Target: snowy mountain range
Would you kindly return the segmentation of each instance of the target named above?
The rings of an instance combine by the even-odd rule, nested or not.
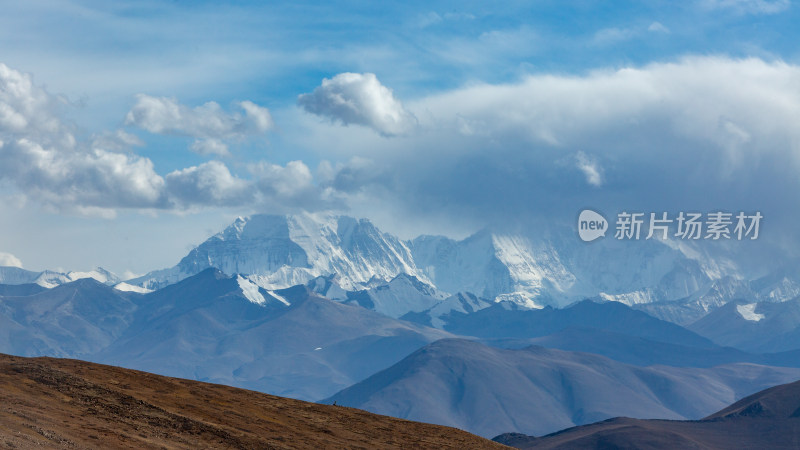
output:
[[[91,271],[79,272],[80,271],[61,272],[49,270],[38,272],[26,270],[18,267],[0,267],[0,284],[12,285],[29,284],[36,284],[46,288],[50,288],[77,280],[90,278],[102,283],[110,285],[120,285],[120,290],[139,290],[134,287],[121,282],[121,279],[115,274],[99,267]]]
[[[713,256],[689,244],[658,240],[626,241],[607,239],[587,244],[578,240],[573,229],[542,225],[512,232],[484,229],[460,241],[441,236],[423,236],[407,241],[379,230],[370,220],[330,214],[305,213],[294,215],[256,215],[239,219],[192,250],[173,267],[154,271],[126,282],[102,268],[84,272],[29,271],[14,267],[0,267],[0,285],[32,284],[50,288],[88,277],[122,292],[145,294],[174,284],[212,267],[236,279],[250,296],[257,299],[259,289],[270,292],[303,284],[316,294],[341,303],[360,306],[395,319],[400,318],[439,329],[465,332],[460,324],[476,322],[505,313],[524,318],[524,310],[548,307],[563,308],[587,298],[627,304],[655,317],[687,327],[732,301],[742,304],[735,310],[749,312],[746,318],[736,313],[721,321],[706,320],[702,333],[747,350],[774,351],[798,348],[793,341],[783,346],[749,346],[723,338],[725,331],[742,323],[750,328],[761,302],[778,303],[793,300],[800,292],[800,271],[795,263],[750,280],[730,257],[718,254]],[[799,320],[782,328],[800,325]]]
[[[146,293],[173,284],[213,266],[229,275],[239,275],[267,291],[304,284],[328,298],[369,307],[377,312],[398,318],[410,313],[430,316],[422,322],[442,328],[441,316],[453,311],[479,310],[495,302],[509,302],[525,308],[563,307],[586,298],[613,301],[635,306],[651,315],[686,326],[732,300],[752,302],[784,302],[800,295],[800,272],[793,263],[779,270],[750,279],[729,256],[711,255],[689,244],[655,240],[632,241],[602,240],[587,245],[576,238],[574,230],[552,226],[533,227],[515,232],[484,229],[462,240],[427,235],[406,241],[380,230],[368,220],[330,214],[305,213],[294,215],[257,215],[237,218],[230,226],[201,243],[173,267],[150,272],[141,277],[125,281],[101,268],[86,272],[28,271],[13,267],[0,268],[0,284],[35,283],[48,288],[83,278],[91,278],[124,291]]]
[[[710,257],[695,249],[658,240],[626,241],[608,239],[587,245],[576,238],[574,230],[555,227],[543,227],[513,233],[485,229],[460,241],[441,236],[423,236],[407,241],[381,231],[368,220],[328,214],[302,214],[294,215],[257,215],[237,219],[233,224],[196,247],[174,267],[155,271],[126,283],[152,290],[177,282],[212,266],[228,274],[241,274],[264,289],[282,289],[323,277],[335,285],[334,290],[356,292],[390,282],[400,275],[407,275],[437,291],[431,297],[439,301],[451,295],[467,292],[490,301],[509,301],[528,308],[548,306],[562,307],[585,298],[596,297],[630,305],[693,300],[702,304],[705,309],[723,304],[740,293],[739,285],[749,283],[731,261]],[[755,295],[771,301],[786,300],[800,292],[800,276],[789,275],[772,281],[767,280]],[[405,310],[419,312],[435,304],[417,299],[417,304]]]

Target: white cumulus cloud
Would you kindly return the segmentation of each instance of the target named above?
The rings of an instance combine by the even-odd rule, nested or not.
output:
[[[190,147],[191,150],[201,155],[206,155],[229,156],[230,154],[228,147],[224,142],[218,139],[204,139],[200,140],[197,140],[192,143]]]
[[[180,104],[177,99],[165,97],[155,97],[139,93],[136,103],[126,115],[125,124],[138,127],[155,134],[175,135],[192,137],[196,139],[190,148],[195,152],[205,155],[213,154],[223,156],[228,155],[228,149],[223,140],[240,140],[250,136],[264,134],[273,127],[273,121],[269,110],[249,101],[238,102],[236,105],[244,112],[225,112],[217,102],[209,102],[193,108]]]
[[[0,252],[0,267],[16,267],[21,268],[23,267],[21,261],[17,257],[12,254],[5,252]]]
[[[264,162],[255,164],[251,168],[251,172],[253,173],[264,191],[271,191],[283,196],[292,196],[311,187],[313,178],[309,168],[301,161],[290,161],[285,167]]]
[[[372,163],[366,171],[350,164],[327,164],[319,181],[367,205],[380,203],[407,217],[451,216],[462,220],[512,222],[535,216],[573,217],[574,212],[587,205],[611,211],[636,207],[662,211],[719,209],[760,211],[771,219],[774,234],[794,228],[800,203],[787,193],[800,190],[800,89],[800,66],[781,61],[717,56],[692,56],[669,62],[592,71],[582,75],[536,74],[514,83],[473,85],[416,100],[409,108],[426,113],[418,115],[421,132],[401,141],[386,141],[380,153],[369,152],[377,144],[356,133],[331,132],[328,127],[318,126],[319,144],[333,143],[332,152],[349,150],[349,156],[370,156]]]
[[[159,204],[163,180],[153,169],[151,162],[147,159],[78,143],[69,127],[59,118],[59,110],[65,103],[60,97],[54,96],[34,84],[31,76],[17,71],[0,64],[0,178],[9,181],[27,196],[58,209],[77,207],[149,207]],[[117,139],[125,139],[126,135],[118,135]]]
[[[262,162],[251,164],[249,170],[254,179],[257,194],[256,203],[265,209],[273,209],[277,204],[292,205],[290,209],[303,210],[311,210],[331,208],[340,208],[344,206],[340,197],[337,193],[319,187],[314,181],[314,177],[306,164],[298,160],[288,162],[285,166]]]
[[[74,130],[60,117],[68,102],[34,84],[31,76],[0,64],[0,180],[25,200],[32,199],[50,210],[75,212],[84,215],[113,217],[119,208],[154,210],[182,210],[222,206],[253,206],[255,201],[281,208],[300,199],[308,206],[321,205],[320,192],[314,187],[307,167],[298,162],[289,163],[285,167],[264,163],[265,171],[247,179],[236,177],[223,162],[211,161],[162,175],[157,172],[152,161],[135,153],[132,147],[144,145],[137,137],[122,130],[100,132],[83,141],[76,140]],[[272,118],[266,109],[247,101],[239,103],[243,113],[227,113],[212,101],[192,110],[172,99],[138,96],[136,105],[128,115],[127,122],[155,133],[178,134],[196,137],[192,148],[201,154],[223,156],[228,154],[227,141],[265,132],[272,127]]]
[[[224,164],[218,161],[210,161],[200,165],[174,171],[166,175],[167,187],[173,199],[182,207],[190,207],[196,205],[213,205],[218,206],[241,205],[252,200],[253,190],[248,186],[248,182],[233,175]]]
[[[299,95],[298,104],[306,111],[346,125],[355,124],[370,127],[384,136],[394,136],[408,133],[417,123],[415,116],[404,108],[401,102],[395,98],[392,91],[380,83],[374,73],[341,73],[330,79],[324,79],[321,85],[311,93]]]

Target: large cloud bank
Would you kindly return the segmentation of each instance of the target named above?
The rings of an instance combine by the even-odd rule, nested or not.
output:
[[[354,160],[332,165],[326,183],[351,197],[392,206],[408,217],[443,214],[456,220],[516,222],[538,217],[553,217],[571,221],[581,207],[596,207],[612,214],[624,209],[646,212],[673,211],[764,211],[767,229],[782,228],[787,234],[800,217],[800,202],[794,194],[800,186],[800,67],[785,62],[721,57],[687,57],[674,62],[593,71],[582,75],[533,75],[511,84],[496,85],[482,84],[406,102],[419,122],[414,134],[390,140],[347,141],[345,131],[322,125],[316,131],[321,142],[341,142],[341,152],[351,151]]]
[[[800,217],[800,202],[794,194],[800,189],[800,66],[755,58],[739,59],[721,57],[688,57],[672,62],[594,71],[578,75],[533,75],[509,84],[480,84],[401,102],[374,75],[346,73],[332,77],[298,99],[298,124],[283,140],[316,149],[322,162],[315,172],[302,160],[282,165],[252,160],[241,177],[217,159],[161,175],[149,160],[129,151],[77,142],[70,127],[59,118],[64,101],[33,84],[29,76],[0,65],[0,177],[27,197],[58,208],[154,208],[180,210],[203,207],[242,206],[265,209],[350,207],[359,211],[386,210],[413,220],[436,216],[454,222],[521,222],[541,216],[572,220],[581,207],[594,207],[612,214],[620,210],[665,211],[763,211],[766,236],[779,227],[788,233]],[[270,111],[245,101],[234,105],[237,111],[226,111],[213,102],[191,109],[173,99],[139,96],[127,123],[152,132],[193,137],[213,155],[214,141],[224,142],[268,132],[273,126]],[[111,140],[135,142],[124,133],[110,133]]]
[[[284,167],[252,164],[252,176],[245,179],[234,176],[222,162],[213,161],[160,175],[150,160],[129,151],[132,146],[141,144],[136,137],[121,130],[107,133],[89,143],[79,141],[73,128],[60,117],[67,102],[36,85],[31,76],[0,64],[0,177],[26,199],[36,200],[48,208],[111,215],[119,208],[177,210],[208,206],[275,205],[307,206],[322,200],[305,177],[286,177],[286,173],[309,173],[303,162],[295,161]],[[194,149],[201,153],[228,154],[225,142],[268,131],[273,126],[269,110],[248,101],[238,103],[243,113],[229,113],[213,102],[192,109],[180,104],[176,100],[139,95],[136,103],[125,119],[127,123],[157,134],[178,134],[195,138]]]

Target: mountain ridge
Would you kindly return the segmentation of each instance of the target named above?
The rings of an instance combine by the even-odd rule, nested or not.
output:
[[[157,289],[213,266],[229,274],[241,273],[265,289],[277,289],[310,282],[314,278],[335,276],[335,282],[344,290],[355,291],[367,288],[375,280],[390,281],[400,274],[409,275],[445,293],[470,292],[493,301],[510,301],[530,309],[549,305],[562,307],[576,301],[595,296],[630,304],[683,299],[704,290],[719,277],[741,275],[721,273],[723,266],[731,270],[732,264],[716,265],[698,252],[685,251],[679,246],[658,241],[621,242],[611,239],[589,246],[578,241],[572,230],[555,226],[511,233],[483,229],[459,241],[442,236],[423,235],[411,240],[403,240],[382,231],[368,220],[329,213],[302,213],[294,215],[256,215],[238,218],[229,226],[200,244],[171,268],[157,270],[127,282],[147,289]]]
[[[566,429],[541,437],[528,436],[521,433],[505,433],[492,438],[496,442],[522,449],[583,449],[606,448],[639,448],[643,449],[680,448],[714,449],[721,448],[763,448],[786,449],[797,448],[800,437],[800,380],[795,382],[772,387],[746,397],[700,420],[690,421],[646,420],[621,417]]]
[[[425,346],[394,365],[328,398],[324,402],[355,407],[382,414],[458,427],[488,437],[510,431],[541,435],[571,426],[619,416],[681,419],[703,417],[738,399],[764,388],[800,378],[800,368],[776,368],[744,363],[731,364],[705,369],[660,366],[636,367],[593,354],[555,350],[534,346],[519,350],[496,349],[465,339],[444,339]]]
[[[444,294],[470,293],[493,302],[510,302],[529,309],[547,306],[563,307],[586,298],[600,298],[638,307],[653,315],[685,326],[732,299],[743,298],[759,301],[785,301],[800,293],[800,273],[789,265],[767,275],[745,275],[723,248],[710,253],[692,243],[655,240],[621,241],[609,238],[589,244],[581,242],[569,227],[547,224],[510,231],[483,229],[461,240],[427,234],[407,241],[382,231],[370,221],[327,212],[286,215],[257,214],[241,217],[194,248],[173,267],[151,271],[146,275],[123,282],[102,270],[40,276],[40,282],[48,287],[79,277],[93,277],[124,290],[146,293],[179,281],[213,266],[230,275],[239,274],[261,287],[271,290],[309,283],[318,278],[327,278],[342,291],[355,292],[390,282],[402,274],[411,276]],[[37,278],[16,268],[0,269],[0,279],[31,283]],[[418,308],[405,312],[421,312]]]
[[[406,421],[343,407],[321,405],[225,386],[160,376],[148,373],[76,360],[16,357],[0,354],[0,441],[7,448],[48,447],[53,448],[395,448],[399,446],[419,448],[507,448],[501,445],[456,429]]]

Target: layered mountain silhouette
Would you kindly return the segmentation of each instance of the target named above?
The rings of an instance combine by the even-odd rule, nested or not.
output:
[[[552,227],[523,230],[484,230],[461,240],[429,235],[407,241],[383,232],[367,220],[327,214],[300,214],[287,216],[261,215],[241,218],[194,249],[176,265],[127,282],[100,268],[86,272],[27,271],[16,267],[0,267],[0,351],[20,355],[78,358],[166,375],[230,385],[303,400],[336,402],[395,416],[460,427],[487,437],[509,431],[541,435],[571,426],[623,415],[642,418],[698,419],[760,389],[800,378],[800,313],[797,304],[800,275],[790,267],[753,280],[733,262],[693,248],[662,241],[579,243],[571,230]]]
[[[495,441],[522,449],[581,449],[614,448],[658,449],[671,448],[700,449],[722,449],[741,448],[764,449],[796,449],[800,444],[800,381],[770,388],[747,397],[701,420],[691,421],[645,420],[626,418],[616,418],[600,422],[568,429],[539,438],[515,433],[505,434],[495,437]]]
[[[399,298],[395,291],[430,287],[407,275],[336,301],[319,296],[308,284],[270,291],[239,275],[230,276],[212,268],[147,295],[123,291],[87,278],[46,290],[23,284],[9,290],[21,295],[0,297],[0,351],[30,356],[51,355],[80,358],[167,375],[231,385],[306,400],[330,399],[385,414],[455,426],[489,437],[508,430],[539,434],[620,414],[652,418],[698,418],[756,390],[800,378],[800,354],[754,354],[719,346],[688,330],[614,302],[580,302],[566,309],[527,310],[512,303],[477,304],[479,298],[459,294],[443,301],[450,309],[442,330],[377,313],[368,302]],[[452,340],[463,335],[472,340]],[[467,312],[469,305],[482,306]],[[548,350],[539,345],[568,351]]]
[[[508,429],[541,435],[571,426],[619,416],[678,419],[703,417],[740,398],[765,388],[800,378],[800,369],[768,367],[745,363],[728,364],[706,369],[659,366],[640,367],[620,363],[598,355],[533,347],[517,350],[504,350],[461,339],[445,339],[428,345],[387,369],[330,397],[324,402],[356,407],[380,414],[457,427],[490,438]]]
[[[314,295],[303,286],[275,291],[259,290],[265,302],[260,304],[246,298],[236,277],[229,277],[214,269],[208,269],[195,276],[144,297],[140,309],[130,328],[114,343],[94,356],[93,360],[165,374],[221,383],[308,400],[321,399],[394,363],[423,345],[452,335],[445,332],[393,319],[363,308],[344,304]]]
[[[439,339],[453,336],[446,332],[391,318],[366,309],[319,297],[303,286],[269,292],[237,276],[228,276],[215,269],[208,269],[176,284],[146,295],[120,291],[91,279],[79,280],[28,296],[0,297],[0,351],[25,356],[54,356],[80,358],[168,375],[221,383],[308,400],[318,400],[393,364],[420,347]]]
[[[800,298],[781,302],[750,302],[738,301],[730,302],[708,314],[688,327],[692,330],[721,344],[753,352],[779,352],[797,349],[800,345]]]

